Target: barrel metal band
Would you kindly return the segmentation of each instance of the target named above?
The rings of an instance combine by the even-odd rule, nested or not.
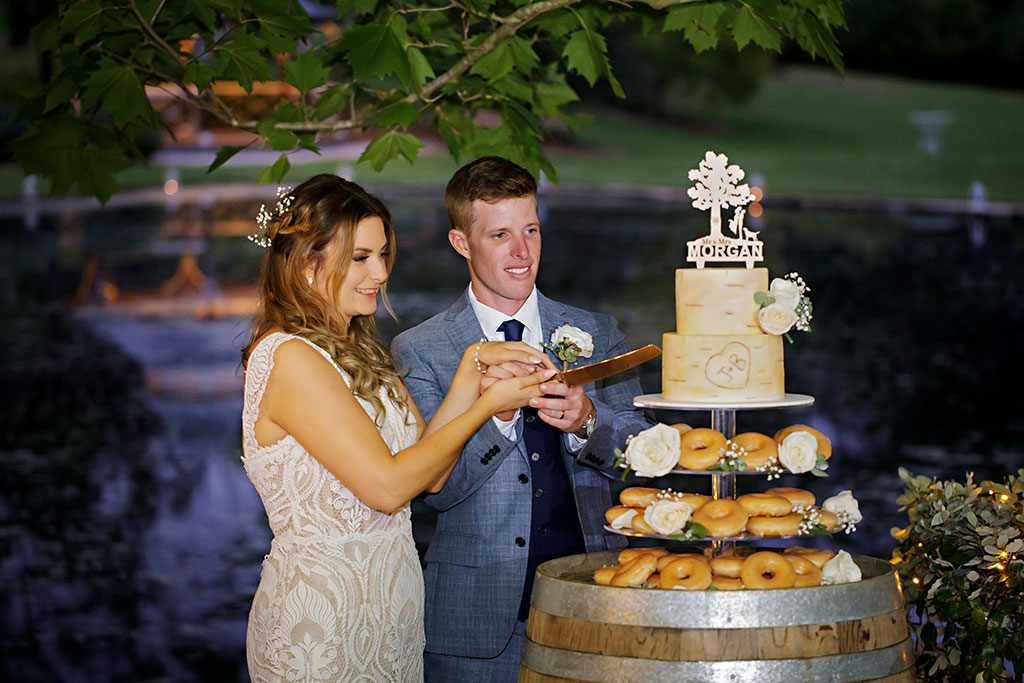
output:
[[[549,676],[604,683],[637,683],[653,681],[827,681],[856,681],[881,678],[902,673],[914,666],[913,642],[909,637],[898,644],[874,651],[798,659],[760,660],[740,660],[709,662],[679,662],[599,655],[545,647],[526,639],[522,654],[522,667]]]
[[[708,591],[672,591],[595,585],[591,580],[594,569],[616,563],[617,552],[602,552],[561,558],[544,563],[539,567],[531,602],[533,608],[551,615],[575,620],[639,626],[701,628],[733,628],[778,627],[832,623],[882,615],[903,609],[903,599],[899,582],[889,563],[866,556],[854,555],[865,576],[864,580],[854,583],[784,590]]]

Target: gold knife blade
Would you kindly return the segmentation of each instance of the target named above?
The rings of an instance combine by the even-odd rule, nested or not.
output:
[[[649,344],[641,348],[589,365],[562,372],[559,376],[570,387],[583,385],[587,383],[606,378],[637,366],[661,355],[661,349],[657,345]]]

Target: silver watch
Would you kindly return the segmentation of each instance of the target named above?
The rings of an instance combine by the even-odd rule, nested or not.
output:
[[[597,418],[597,412],[595,409],[589,416],[587,420],[575,434],[578,437],[582,439],[589,439],[593,433],[596,426]]]

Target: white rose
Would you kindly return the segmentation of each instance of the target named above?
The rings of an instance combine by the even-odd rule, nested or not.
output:
[[[838,554],[824,564],[822,568],[822,574],[821,585],[830,585],[860,581],[862,578],[862,573],[850,554],[844,550],[840,550]]]
[[[581,350],[579,356],[586,358],[591,357],[594,349],[592,335],[568,324],[566,324],[554,330],[551,336],[551,345],[558,346],[564,339],[576,345]]]
[[[769,292],[775,300],[775,303],[791,311],[795,311],[801,297],[800,287],[789,280],[778,278],[772,280],[769,288]]]
[[[776,302],[758,310],[758,322],[760,327],[765,333],[775,335],[782,335],[789,331],[798,320],[798,317],[793,308],[788,308]]]
[[[785,437],[779,447],[779,462],[792,473],[796,474],[805,473],[813,469],[817,462],[818,443],[816,437],[808,431],[794,431]]]
[[[661,476],[673,469],[678,462],[680,451],[680,431],[660,423],[639,433],[630,440],[626,447],[624,457],[627,463],[638,476],[653,477]]]
[[[654,502],[644,510],[644,521],[657,533],[667,536],[673,534],[681,533],[686,523],[690,520],[692,509],[688,503],[666,499],[662,499]]]
[[[826,499],[822,504],[822,508],[835,514],[842,521],[847,521],[854,524],[859,523],[862,519],[862,515],[860,511],[858,502],[852,495],[851,490],[845,490],[834,496]]]
[[[627,510],[610,523],[611,528],[616,529],[631,529],[631,522],[633,518],[638,512],[635,510]]]

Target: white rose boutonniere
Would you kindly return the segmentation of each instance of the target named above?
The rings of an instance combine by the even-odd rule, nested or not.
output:
[[[568,364],[576,362],[579,357],[588,358],[592,356],[594,348],[592,335],[580,329],[566,323],[553,331],[549,343],[541,343],[544,347],[552,350],[563,363],[563,371],[568,369]]]
[[[677,430],[667,425],[659,423],[629,439],[623,456],[626,463],[638,476],[651,477],[661,476],[672,470],[678,462],[680,451],[680,435]]]
[[[758,323],[764,333],[785,336],[788,341],[793,342],[788,332],[794,328],[801,331],[810,332],[810,322],[812,318],[812,304],[808,294],[810,289],[799,275],[793,271],[783,278],[773,278],[768,292],[759,291],[754,294],[754,300],[761,307],[758,313]]]
[[[816,437],[809,432],[801,430],[790,433],[779,445],[778,460],[790,473],[799,474],[809,472],[817,476],[827,476],[824,471],[828,466],[824,456],[818,453],[818,443]]]
[[[692,507],[686,502],[665,499],[657,500],[644,509],[644,520],[653,530],[662,535],[667,536],[674,534],[682,533],[692,514]]]
[[[822,508],[835,514],[841,526],[845,529],[846,533],[850,533],[855,530],[855,525],[863,519],[862,515],[859,509],[859,503],[853,496],[851,490],[844,490],[838,494],[826,499],[822,504]]]
[[[844,550],[840,550],[838,554],[824,564],[822,568],[822,574],[821,585],[832,585],[860,581],[862,578],[862,573],[850,554]]]

